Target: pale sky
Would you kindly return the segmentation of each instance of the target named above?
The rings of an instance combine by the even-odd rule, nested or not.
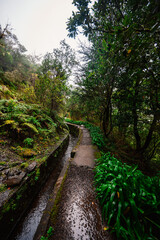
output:
[[[67,43],[73,48],[77,48],[78,44],[78,40],[71,39],[67,37],[68,32],[66,29],[66,23],[68,18],[72,15],[72,11],[76,9],[72,4],[72,0],[0,0],[0,24],[4,27],[8,22],[14,30],[12,31],[18,38],[21,44],[25,46],[28,51],[28,54],[43,54],[43,55],[47,52],[52,52],[53,48],[59,47],[59,42],[65,38]],[[79,37],[83,41],[84,37]]]

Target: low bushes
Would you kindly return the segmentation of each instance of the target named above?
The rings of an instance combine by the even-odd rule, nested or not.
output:
[[[105,145],[105,141],[104,136],[102,132],[99,127],[98,127],[87,122],[79,121],[75,121],[68,119],[66,119],[66,123],[67,122],[79,125],[83,125],[87,128],[89,129],[92,140],[92,143],[98,146],[99,150],[104,150]]]
[[[28,141],[24,139],[34,138],[32,137],[35,136],[52,137],[57,134],[56,133],[57,129],[57,125],[60,124],[59,121],[55,122],[53,120],[43,108],[38,105],[34,104],[26,104],[22,102],[18,102],[17,100],[10,99],[10,100],[3,99],[5,100],[0,100],[0,128],[2,132],[6,132],[13,139],[19,139],[23,141]]]
[[[95,182],[97,194],[101,204],[103,217],[107,223],[116,233],[118,239],[129,239],[133,240],[138,239],[158,239],[158,231],[160,234],[160,180],[158,176],[151,178],[145,175],[135,167],[130,166],[121,162],[109,153],[103,155],[97,160],[97,164],[95,168]]]

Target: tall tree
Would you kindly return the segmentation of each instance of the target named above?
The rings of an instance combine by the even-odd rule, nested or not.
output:
[[[129,139],[133,141],[136,151],[141,159],[151,148],[151,154],[148,155],[152,156],[158,143],[155,145],[155,139],[159,143],[159,135],[157,139],[157,129],[160,118],[160,107],[159,103],[160,93],[160,82],[158,69],[160,65],[159,51],[160,47],[160,3],[156,0],[139,1],[125,0],[99,0],[95,1],[85,0],[74,0],[73,3],[77,8],[77,12],[74,11],[68,22],[69,35],[75,38],[81,26],[82,33],[87,36],[92,43],[93,49],[85,76],[81,82],[84,89],[84,95],[96,103],[103,116],[103,128],[106,135],[111,131],[113,126],[118,126],[120,131]]]
[[[76,62],[75,59],[75,54],[74,52],[68,44],[64,41],[64,40],[60,42],[60,48],[58,49],[54,49],[52,53],[48,53],[45,55],[41,65],[39,68],[38,73],[38,78],[36,82],[35,88],[37,96],[37,97],[42,104],[50,109],[50,113],[54,116],[54,111],[58,112],[62,109],[64,105],[65,93],[67,89],[67,81],[71,73],[72,69]]]
[[[26,54],[26,50],[24,46],[20,44],[15,34],[13,34],[10,25],[6,25],[6,26],[3,30],[0,24],[0,70],[1,82],[4,83],[9,84],[13,84],[16,86],[20,85],[22,83],[26,84],[30,82],[29,79],[33,78],[32,77],[32,73],[34,73],[36,69],[34,69],[36,65],[35,64],[33,68],[33,65]]]

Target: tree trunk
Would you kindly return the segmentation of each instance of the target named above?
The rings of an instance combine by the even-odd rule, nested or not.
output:
[[[111,134],[112,128],[112,111],[111,100],[110,98],[107,104],[107,106],[104,110],[102,123],[103,129],[103,131],[106,137],[109,136],[110,132]]]
[[[136,149],[138,152],[140,148],[141,150],[141,140],[138,130],[138,122],[137,107],[137,103],[138,93],[139,81],[137,80],[135,87],[135,94],[133,99],[132,112],[133,120],[133,124],[134,134],[136,142]]]
[[[136,141],[136,150],[139,151],[137,150],[141,149],[141,140],[138,130],[138,118],[137,113],[135,107],[133,107],[132,112],[133,116],[134,126],[133,125],[134,129],[134,134]]]
[[[148,147],[152,139],[152,137],[154,130],[156,126],[157,120],[160,119],[160,115],[157,111],[154,116],[154,118],[150,127],[148,134],[146,138],[146,140],[142,148],[141,149],[142,152],[144,152]]]

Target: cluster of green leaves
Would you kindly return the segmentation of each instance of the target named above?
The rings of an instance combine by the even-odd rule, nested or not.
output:
[[[24,139],[23,143],[24,143],[26,147],[32,147],[33,143],[34,140],[31,138],[27,138],[25,139]]]
[[[40,176],[40,171],[39,167],[36,171],[35,177],[35,181],[39,181],[38,180]]]
[[[144,175],[141,171],[137,170],[137,167],[133,167],[123,163],[117,159],[109,153],[103,155],[97,160],[97,164],[95,168],[95,182],[97,194],[98,197],[103,210],[103,218],[116,234],[118,239],[132,239],[130,240],[139,239],[158,239],[160,231],[160,186],[160,180],[158,176],[152,178]]]
[[[46,237],[42,236],[40,240],[49,240],[50,238],[53,234],[53,229],[54,228],[50,227],[47,232],[47,236]]]
[[[0,123],[0,127],[3,131],[7,131],[10,136],[15,138],[15,136],[22,138],[24,140],[24,144],[29,146],[33,145],[33,138],[37,136],[37,135],[41,135],[50,137],[54,135],[55,135],[57,125],[43,108],[35,104],[27,104],[20,102],[16,100],[10,100],[2,99],[4,100],[0,100],[0,112],[1,118]],[[13,137],[13,133],[14,131],[14,135]]]
[[[105,141],[104,136],[102,132],[99,127],[96,126],[88,122],[80,121],[76,121],[68,119],[64,119],[67,121],[65,122],[68,122],[79,125],[83,125],[87,128],[89,129],[92,140],[92,143],[98,146],[99,150],[104,150],[105,145]]]
[[[5,184],[0,184],[0,192],[2,192],[6,190],[7,189],[7,185]]]
[[[27,103],[37,103],[42,105],[49,110],[53,117],[56,117],[57,111],[58,113],[64,109],[64,101],[66,96],[67,86],[67,81],[72,71],[73,66],[77,63],[75,59],[75,53],[68,44],[64,40],[60,42],[60,48],[55,48],[52,53],[46,53],[42,60],[41,64],[37,63],[40,59],[36,56],[29,56],[25,55],[26,50],[24,46],[21,45],[16,36],[12,32],[11,28],[8,23],[3,29],[0,24],[0,99],[7,98],[7,99],[16,97],[17,99],[25,101]]]

